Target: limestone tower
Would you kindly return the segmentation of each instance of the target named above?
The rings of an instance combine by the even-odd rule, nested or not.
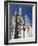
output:
[[[26,30],[25,31],[25,35],[27,35],[28,33],[28,36],[31,36],[32,32],[32,27],[30,25],[30,21],[27,15],[25,15],[25,26]],[[25,37],[26,37],[27,36],[25,36]]]

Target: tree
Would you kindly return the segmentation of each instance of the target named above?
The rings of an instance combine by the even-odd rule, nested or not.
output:
[[[20,36],[18,37],[21,37],[21,32],[22,28],[21,30],[22,20],[22,16],[20,14],[17,19],[18,25],[18,31]]]

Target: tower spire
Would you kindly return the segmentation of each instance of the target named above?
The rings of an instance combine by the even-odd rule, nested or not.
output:
[[[18,14],[17,13],[17,11],[15,9],[14,15]]]
[[[22,13],[22,9],[23,8],[19,7],[19,15],[23,14]]]

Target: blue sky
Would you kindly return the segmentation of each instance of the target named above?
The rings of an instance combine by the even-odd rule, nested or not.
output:
[[[32,6],[24,5],[14,4],[10,4],[10,15],[14,15],[14,13],[15,9],[18,13],[19,11],[19,7],[23,8],[22,9],[22,16],[25,16],[25,14],[29,17],[30,23],[32,27]]]

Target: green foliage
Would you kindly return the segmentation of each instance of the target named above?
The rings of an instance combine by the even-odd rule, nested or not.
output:
[[[21,21],[22,16],[18,16],[18,20],[17,18],[18,25],[22,25],[21,22],[22,24],[22,19]]]
[[[17,23],[18,21],[18,31],[19,31],[23,30],[21,28],[22,22],[22,18],[21,20],[22,16],[18,16]]]

